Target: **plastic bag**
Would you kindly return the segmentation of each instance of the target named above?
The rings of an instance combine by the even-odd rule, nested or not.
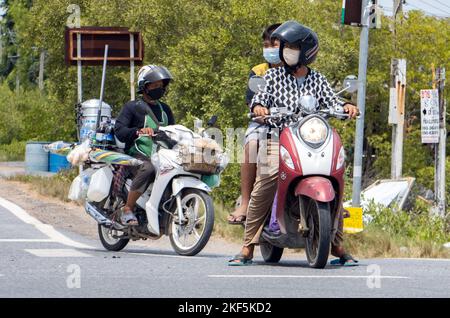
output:
[[[72,165],[77,166],[85,162],[89,159],[89,152],[91,151],[91,147],[89,145],[90,141],[89,140],[85,140],[84,142],[77,146],[67,155],[67,159]]]
[[[112,181],[113,177],[113,173],[109,167],[103,167],[103,168],[96,170],[92,176],[91,179],[88,190],[87,195],[88,200],[92,202],[100,202],[104,199],[109,195]]]
[[[83,170],[82,173],[75,178],[72,183],[69,190],[68,198],[73,201],[83,201],[87,198],[87,194],[91,178],[91,177],[95,171],[94,169],[88,168],[90,169]]]

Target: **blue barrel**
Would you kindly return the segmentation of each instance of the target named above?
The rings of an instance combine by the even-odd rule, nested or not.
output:
[[[61,170],[66,169],[70,169],[71,165],[68,161],[67,162],[66,156],[50,153],[49,154],[49,171],[52,172],[58,172]]]
[[[42,171],[48,171],[48,166],[49,158],[48,153],[43,148],[43,146],[49,144],[49,142],[27,142],[25,152],[25,158],[26,170],[27,172]]]

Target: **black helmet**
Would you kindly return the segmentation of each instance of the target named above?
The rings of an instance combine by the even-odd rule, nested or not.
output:
[[[163,66],[151,65],[146,65],[139,70],[138,77],[138,88],[137,92],[140,93],[144,92],[145,85],[161,80],[163,81],[164,87],[166,87],[173,78],[172,74],[171,74],[167,68]]]
[[[317,34],[309,28],[295,21],[286,21],[272,33],[272,38],[280,39],[280,58],[289,69],[296,70],[301,66],[310,64],[315,60],[319,49],[319,43]],[[300,47],[300,56],[297,65],[289,66],[284,59],[283,54],[283,50],[286,43]]]

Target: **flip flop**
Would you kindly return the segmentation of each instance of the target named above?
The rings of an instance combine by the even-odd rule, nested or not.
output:
[[[245,257],[241,254],[237,254],[239,255],[234,256],[234,258],[228,261],[228,266],[245,266],[252,265],[253,262],[252,259],[249,259]]]
[[[138,220],[134,214],[134,213],[131,212],[125,213],[122,210],[122,216],[121,214],[120,220],[123,225],[133,226],[137,226],[138,224]],[[136,223],[134,224],[130,224],[133,220]]]
[[[240,225],[245,224],[246,219],[246,215],[242,215],[236,216],[236,217],[231,214],[229,215],[234,217],[234,221],[232,221],[228,220],[228,224],[235,225]]]
[[[355,259],[349,254],[345,254],[340,257],[340,258],[330,261],[330,265],[337,266],[349,266],[347,267],[354,266],[358,266],[359,261]]]

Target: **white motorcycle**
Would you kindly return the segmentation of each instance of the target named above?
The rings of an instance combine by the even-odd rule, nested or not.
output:
[[[90,151],[89,158],[85,163],[85,167],[90,167],[90,177],[85,206],[86,212],[98,222],[99,238],[106,249],[112,251],[122,250],[130,240],[149,239],[155,240],[168,234],[172,246],[178,254],[192,256],[200,252],[208,242],[214,226],[214,204],[209,192],[220,183],[220,174],[225,168],[228,162],[228,157],[216,143],[204,133],[198,134],[181,125],[173,125],[165,127],[160,127],[153,139],[156,147],[151,159],[156,171],[156,178],[137,201],[135,213],[139,224],[135,226],[124,225],[119,222],[121,209],[125,204],[131,184],[129,169],[117,160],[103,160],[110,154],[119,157],[120,153],[97,149],[97,153]],[[134,158],[132,166],[140,162]]]

